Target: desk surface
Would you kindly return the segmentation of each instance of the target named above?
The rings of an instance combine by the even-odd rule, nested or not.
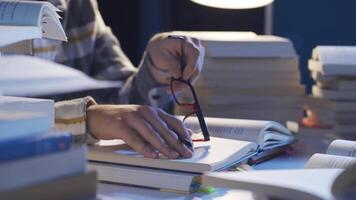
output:
[[[106,200],[134,200],[138,199],[153,200],[165,199],[176,200],[182,199],[186,200],[188,199],[201,200],[199,199],[210,200],[235,199],[244,200],[254,200],[252,193],[246,191],[219,189],[215,192],[211,194],[196,193],[188,195],[166,192],[161,192],[157,190],[113,184],[101,183],[99,185],[99,198]],[[270,160],[255,166],[254,169],[258,170],[271,169],[295,169],[302,168],[311,155],[315,153],[322,153],[326,152],[326,149],[331,140],[320,136],[302,135],[301,134],[297,136],[299,141],[295,145],[295,151],[290,155],[283,155]]]

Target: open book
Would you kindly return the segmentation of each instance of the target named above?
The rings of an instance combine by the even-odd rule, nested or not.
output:
[[[60,16],[56,13],[60,11],[49,2],[39,1],[22,1],[4,0],[0,0],[0,43],[0,47],[4,46],[21,41],[30,39],[46,37],[45,38],[60,40],[63,41],[67,40],[65,33],[59,20]]]
[[[218,173],[212,173],[204,174],[200,183],[211,186],[229,188],[249,190],[254,192],[262,196],[272,197],[280,199],[302,199],[307,200],[318,199],[333,199],[337,197],[337,199],[354,199],[356,195],[356,141],[340,140],[335,140],[328,147],[326,154],[315,154],[308,160],[303,169],[287,170],[268,170],[237,173],[232,172]]]
[[[292,134],[285,128],[277,123],[264,121],[242,120],[211,118],[206,118],[211,135],[220,137],[211,137],[211,141],[207,142],[198,142],[194,144],[195,151],[192,158],[185,159],[169,160],[163,157],[160,159],[153,159],[145,158],[132,150],[122,141],[102,141],[95,146],[89,148],[88,154],[89,168],[97,170],[99,174],[99,180],[157,188],[184,191],[194,191],[195,177],[198,175],[208,171],[221,171],[235,164],[243,162],[257,155],[262,151],[278,147],[289,144],[295,140]],[[198,122],[194,118],[187,121],[187,126],[194,129]],[[173,176],[177,181],[171,182]]]
[[[208,126],[211,136],[232,139],[252,142],[257,144],[260,151],[262,151],[278,147],[287,145],[292,143],[295,139],[291,132],[286,128],[280,124],[272,121],[254,120],[234,119],[205,117],[205,120]],[[185,122],[186,127],[190,129],[195,130],[199,129],[199,124],[198,119],[193,117],[189,117]]]
[[[92,78],[80,71],[63,65],[33,57],[27,56],[3,56],[0,60],[0,88],[3,92],[4,95],[13,96],[40,96],[60,94],[88,90],[108,88],[118,88],[122,86],[122,81],[101,81]]]
[[[312,168],[310,169],[319,168],[340,168],[344,169],[351,166],[351,165],[356,164],[356,141],[342,140],[334,140],[329,146],[327,150],[326,154],[320,154],[318,153],[313,155],[308,161],[305,166],[305,168]]]
[[[202,181],[203,185],[207,185],[217,187],[248,190],[258,194],[258,196],[264,196],[270,198],[296,200],[324,200],[343,199],[350,200],[355,198],[356,192],[355,184],[356,178],[356,164],[344,170],[340,169],[304,169],[282,170],[266,170],[242,172],[226,172],[222,173],[218,172],[208,173],[202,176]]]
[[[221,118],[212,118],[206,117],[206,122],[208,125],[209,131],[213,139],[211,141],[202,143],[198,142],[194,144],[195,152],[192,158],[186,159],[170,160],[164,159],[152,159],[144,158],[130,150],[125,144],[119,143],[113,143],[116,145],[108,145],[104,146],[100,144],[90,149],[88,158],[89,160],[131,165],[172,170],[201,173],[207,171],[214,171],[222,169],[245,158],[265,150],[287,145],[293,142],[294,138],[290,131],[281,125],[275,122],[252,120],[227,119]],[[191,117],[186,120],[186,127],[196,130],[194,126],[198,126],[198,122],[197,118]]]

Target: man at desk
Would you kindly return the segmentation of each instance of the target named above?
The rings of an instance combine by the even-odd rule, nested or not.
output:
[[[166,109],[172,100],[167,88],[162,86],[168,85],[171,77],[180,77],[193,82],[198,76],[202,66],[204,50],[200,43],[197,39],[186,37],[168,37],[169,33],[162,33],[154,36],[149,42],[138,69],[133,66],[122,50],[118,41],[104,22],[100,14],[95,0],[49,0],[62,11],[62,23],[68,37],[68,43],[58,43],[54,41],[42,40],[34,40],[34,56],[52,60],[80,70],[95,78],[110,80],[121,80],[125,82],[124,87],[110,97],[110,101],[119,103],[121,105],[97,105],[92,97],[60,102],[56,103],[56,127],[72,131],[75,138],[80,141],[92,142],[96,139],[122,139],[135,150],[147,157],[158,158],[157,150],[169,158],[188,157],[192,156],[193,150],[179,141],[177,134],[186,140],[191,141],[189,131],[183,126],[182,122],[159,108]],[[180,67],[181,46],[185,52],[184,57],[186,64],[182,75]],[[174,88],[178,91],[183,88]],[[154,108],[148,105],[157,105]],[[147,57],[148,52],[151,59]]]

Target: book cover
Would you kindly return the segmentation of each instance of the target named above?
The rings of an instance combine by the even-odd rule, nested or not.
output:
[[[4,162],[0,164],[0,191],[8,191],[41,183],[45,183],[61,178],[82,174],[86,171],[86,149],[84,145],[80,147],[74,147],[66,151],[57,152],[44,155],[21,159]]]
[[[67,150],[71,147],[72,141],[72,137],[70,133],[50,133],[52,132],[33,138],[20,138],[12,140],[5,142],[0,142],[0,163],[5,161],[18,159],[41,155],[51,153]]]

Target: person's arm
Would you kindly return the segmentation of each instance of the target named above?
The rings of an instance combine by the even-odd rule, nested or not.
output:
[[[106,26],[98,9],[96,1],[90,0],[95,14],[95,22],[96,32],[94,52],[91,66],[92,76],[98,79],[107,80],[120,80],[124,81],[124,86],[118,93],[118,103],[123,104],[131,104],[150,105],[161,108],[165,110],[169,110],[169,105],[172,100],[170,96],[160,88],[163,84],[156,81],[148,69],[146,56],[144,55],[138,68],[135,68],[121,49],[119,41],[113,34],[110,28]]]
[[[121,80],[125,81],[124,87],[119,91],[119,103],[124,104],[132,104],[149,105],[161,108],[167,111],[171,111],[172,96],[166,90],[172,76],[177,77],[181,76],[179,60],[181,47],[181,41],[174,39],[168,39],[169,33],[164,33],[156,34],[148,43],[147,48],[137,69],[133,66],[122,50],[118,41],[109,28],[105,24],[98,9],[95,0],[91,0],[95,14],[96,32],[97,30],[92,66],[93,77],[108,80]],[[185,36],[184,48],[186,53],[185,58],[187,62],[183,75],[184,79],[194,82],[198,76],[202,67],[204,54],[204,49],[199,40]],[[163,69],[164,73],[152,66],[148,59],[147,52],[149,52],[157,67]]]
[[[190,134],[181,121],[159,109],[147,105],[152,104],[151,99],[156,99],[158,107],[164,108],[165,102],[171,102],[166,88],[159,86],[167,86],[172,77],[181,77],[186,80],[194,81],[198,76],[201,69],[204,51],[198,40],[187,37],[184,40],[185,55],[181,55],[182,40],[170,39],[167,33],[157,34],[149,42],[147,50],[150,54],[155,67],[149,63],[144,55],[138,71],[133,67],[122,51],[117,40],[103,22],[94,0],[88,1],[79,1],[91,4],[96,16],[95,24],[96,28],[95,46],[90,69],[90,75],[98,79],[115,80],[125,81],[125,85],[120,92],[120,103],[134,103],[142,105],[89,105],[82,99],[72,101],[60,102],[56,104],[56,127],[71,130],[74,135],[81,135],[85,138],[92,136],[98,139],[122,139],[134,149],[147,157],[157,158],[157,151],[163,153],[167,158],[190,157],[193,151],[191,143]],[[186,65],[182,75],[179,61],[181,56],[185,57]],[[75,109],[79,115],[70,115]],[[77,129],[72,127],[79,125]]]
[[[168,158],[173,159],[180,157],[192,157],[192,146],[188,147],[181,142],[180,138],[187,142],[191,143],[190,135],[180,120],[166,113],[162,110],[153,108],[148,106],[138,105],[98,105],[93,98],[89,97],[83,98],[59,102],[55,103],[55,129],[60,130],[71,131],[74,143],[82,143],[93,144],[99,139],[122,139],[132,148],[146,157],[153,158],[158,158],[158,151]]]

